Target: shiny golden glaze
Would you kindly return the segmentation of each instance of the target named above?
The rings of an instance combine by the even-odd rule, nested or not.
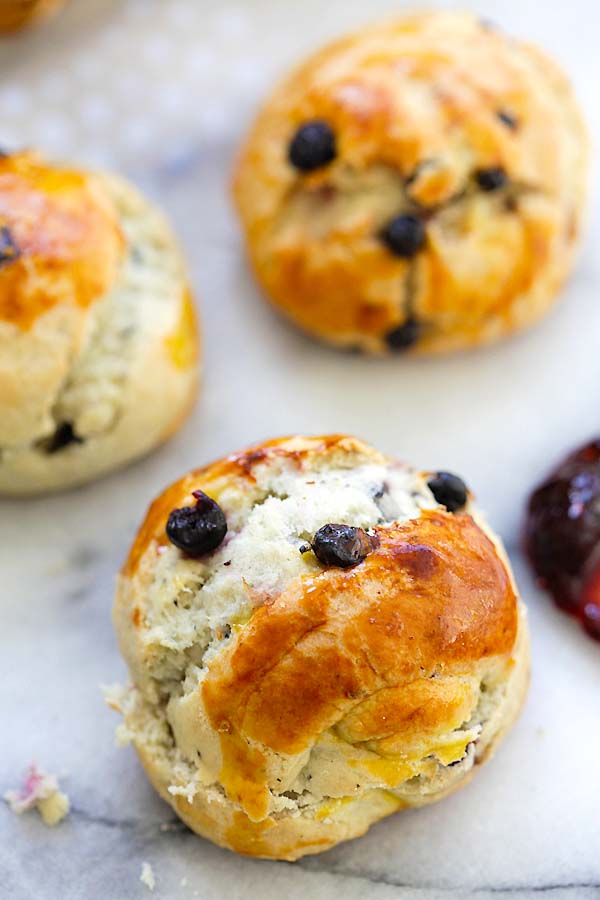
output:
[[[433,753],[437,738],[469,719],[479,686],[464,675],[476,671],[479,660],[510,655],[517,633],[517,602],[509,576],[491,541],[468,515],[452,515],[440,509],[401,525],[393,524],[376,529],[377,546],[361,565],[349,570],[326,568],[318,575],[296,579],[276,598],[258,598],[257,607],[235,641],[212,661],[202,688],[203,701],[213,727],[219,735],[222,754],[221,780],[231,801],[240,803],[250,820],[260,822],[268,815],[267,752],[299,754],[330,728],[352,745],[366,743],[383,755],[411,752],[411,743],[429,741]],[[152,504],[129,555],[122,574],[133,578],[142,557],[166,542],[165,525],[171,509],[193,503],[191,491],[199,487],[217,499],[225,482],[253,483],[253,467],[285,454],[301,469],[312,455],[365,447],[352,439],[337,435],[319,438],[273,440],[192,472],[168,489]],[[380,760],[388,778],[399,782],[413,775],[414,759]],[[440,748],[440,754],[449,761],[464,754],[464,741],[460,748]],[[135,628],[141,624],[138,606],[130,610]]]
[[[376,547],[363,563],[350,570],[330,568],[290,580],[277,596],[252,595],[253,609],[209,663],[186,712],[188,737],[209,727],[221,750],[209,765],[211,775],[227,794],[199,791],[191,799],[170,793],[167,786],[181,784],[168,759],[140,739],[135,745],[154,785],[191,828],[219,844],[247,855],[291,860],[363,833],[371,823],[402,808],[436,800],[467,782],[475,768],[441,768],[463,759],[469,743],[477,742],[476,761],[483,761],[516,715],[527,685],[527,641],[523,615],[507,568],[496,547],[469,514],[450,514],[440,507],[406,523],[378,526]],[[156,648],[146,646],[148,587],[165,537],[165,526],[170,509],[193,503],[192,490],[200,488],[225,505],[242,497],[250,510],[282,458],[298,468],[299,477],[309,478],[313,470],[394,463],[355,438],[334,435],[314,438],[297,437],[268,441],[191,472],[154,501],[123,569],[116,621],[121,643],[133,672],[143,672]],[[297,815],[273,811],[272,798],[288,764],[294,766],[311,750],[303,771],[309,771],[315,799]],[[483,682],[490,691],[504,683],[510,700],[498,721],[484,721],[482,731],[476,711]],[[402,788],[417,775],[432,786],[432,793],[402,795]],[[331,794],[319,784],[322,757],[337,774],[326,773]],[[343,771],[350,772],[350,791]]]
[[[376,25],[329,45],[291,73],[266,102],[241,152],[234,179],[234,193],[245,230],[251,263],[269,298],[303,328],[327,340],[381,349],[385,334],[413,314],[424,324],[423,335],[415,350],[445,350],[495,339],[539,317],[567,275],[580,222],[586,173],[586,135],[567,80],[554,64],[538,51],[480,23],[476,17],[461,13],[425,13]],[[309,173],[297,172],[286,159],[289,142],[298,126],[313,119],[326,121],[335,131],[338,154],[332,163]],[[393,255],[378,237],[381,229],[394,215],[415,211],[426,218],[427,243],[411,262]],[[495,195],[476,188],[476,170],[501,166],[509,177],[509,188]],[[506,110],[518,125],[509,128],[498,115]],[[413,294],[407,310],[406,292]]]
[[[63,5],[64,0],[0,0],[0,34],[13,32],[53,13]]]
[[[175,366],[180,369],[187,369],[197,364],[199,355],[198,334],[198,325],[193,296],[190,288],[186,287],[182,297],[180,314],[175,330],[165,338],[165,343],[169,357]]]
[[[407,728],[406,706],[390,704],[384,691],[434,675],[467,671],[477,660],[509,653],[515,642],[517,627],[516,599],[506,571],[491,542],[469,516],[425,511],[419,520],[377,529],[379,547],[353,570],[332,569],[293,582],[279,597],[257,609],[229,651],[223,651],[212,663],[201,691],[213,727],[220,733],[223,761],[220,779],[231,800],[239,801],[252,820],[260,820],[267,812],[268,792],[261,753],[250,743],[255,741],[282,754],[298,754],[365,699],[371,721],[363,719],[361,741],[386,737]],[[438,703],[442,720],[447,714],[443,692]],[[379,720],[385,708],[387,719],[384,730]],[[461,705],[461,693],[449,702]],[[433,684],[428,699],[436,700]]]
[[[33,152],[24,152],[0,158],[0,228],[7,228],[18,249],[17,257],[0,265],[0,319],[14,324],[23,330],[29,330],[39,317],[56,305],[70,303],[85,308],[106,294],[115,280],[123,248],[116,210],[91,176],[79,171],[49,165]]]

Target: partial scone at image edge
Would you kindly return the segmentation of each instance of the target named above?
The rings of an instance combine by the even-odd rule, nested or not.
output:
[[[501,544],[485,524],[461,478],[447,473],[423,473],[390,459],[356,438],[337,436],[294,437],[262,443],[190,473],[161,494],[150,507],[119,578],[113,615],[120,648],[130,670],[131,685],[110,690],[109,703],[125,717],[118,730],[121,742],[132,742],[152,784],[190,828],[221,846],[254,857],[293,860],[363,834],[373,822],[396,811],[437,801],[469,781],[478,764],[489,758],[520,711],[528,686],[529,648],[526,615]]]
[[[63,7],[65,0],[0,0],[0,35],[10,35],[32,25],[40,22],[48,18],[57,12]]]
[[[132,185],[116,175],[77,170],[49,162],[37,153],[26,151],[0,157],[0,494],[23,495],[61,489],[83,483],[145,454],[175,432],[190,410],[197,392],[199,341],[195,310],[182,255],[166,219]]]
[[[310,335],[337,346],[377,354],[444,353],[492,343],[536,323],[552,306],[572,267],[583,220],[589,155],[587,131],[569,81],[557,64],[538,48],[514,39],[468,12],[430,11],[382,21],[331,43],[298,65],[268,96],[239,152],[232,186],[250,264],[260,286],[274,307]]]

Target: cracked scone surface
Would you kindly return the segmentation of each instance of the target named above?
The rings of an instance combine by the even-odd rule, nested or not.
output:
[[[125,715],[120,737],[132,741],[155,788],[193,830],[221,845],[248,855],[292,860],[364,833],[372,822],[397,810],[434,801],[465,783],[516,717],[525,694],[528,674],[527,624],[501,547],[480,521],[470,501],[453,515],[435,501],[426,475],[392,460],[352,437],[330,436],[319,438],[294,437],[265,443],[192,472],[164,492],[151,506],[119,578],[114,615],[119,644],[131,674],[132,686],[112,695],[112,703]],[[164,530],[170,511],[193,503],[192,491],[200,489],[218,502],[226,517],[229,530],[222,544],[208,555],[190,559],[168,541]],[[321,564],[309,547],[316,530],[331,522],[363,528],[374,544],[364,561],[347,570]]]
[[[303,329],[331,343],[377,353],[396,350],[415,352],[450,351],[493,341],[534,322],[547,310],[569,272],[581,223],[587,167],[587,138],[568,80],[539,49],[512,39],[467,13],[433,12],[385,22],[329,45],[290,74],[265,103],[241,151],[234,179],[234,191],[253,268],[268,298]],[[289,162],[290,145],[303,124],[324,122],[335,139],[334,159],[304,172]],[[416,216],[425,232],[421,248],[407,257],[393,254],[381,236],[394,217]]]
[[[190,407],[196,390],[198,343],[194,309],[183,262],[173,236],[162,216],[132,186],[115,176],[80,171],[47,162],[38,153],[24,152],[0,158],[0,493],[21,494],[56,489],[86,481],[148,451],[176,429]]]

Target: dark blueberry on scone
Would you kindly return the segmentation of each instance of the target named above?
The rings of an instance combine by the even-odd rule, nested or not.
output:
[[[413,347],[419,339],[421,332],[421,327],[419,322],[413,318],[408,318],[406,322],[386,333],[386,343],[389,348],[395,351],[402,351]]]
[[[390,251],[398,257],[411,258],[424,246],[426,235],[425,226],[421,220],[416,216],[408,214],[403,214],[392,219],[381,232],[381,239]]]
[[[518,127],[518,120],[516,116],[512,113],[505,109],[501,109],[497,111],[497,116],[506,126],[512,130],[516,130]]]
[[[74,168],[50,161],[32,150],[0,156],[0,494],[21,495],[60,489],[83,483],[146,454],[176,431],[189,412],[197,389],[199,351],[194,306],[184,264],[175,238],[162,216],[133,186],[114,175]]]
[[[453,513],[462,509],[466,506],[468,498],[468,490],[463,480],[459,477],[452,473],[440,471],[426,482],[437,502],[445,507],[448,511]]]
[[[338,347],[388,355],[396,349],[386,338],[391,325],[412,316],[428,325],[414,347],[415,354],[443,353],[494,342],[535,322],[549,309],[571,269],[582,223],[587,182],[588,138],[572,90],[561,70],[538,50],[499,31],[483,30],[474,15],[459,12],[428,11],[378,23],[328,45],[291,72],[265,102],[238,157],[233,187],[253,271],[272,304],[308,334]]]
[[[525,525],[525,544],[527,553],[540,585],[548,591],[558,606],[581,621],[585,628],[593,637],[600,638],[598,623],[600,619],[600,440],[595,440],[581,447],[566,457],[534,491],[529,499]]]
[[[336,139],[335,134],[327,122],[315,120],[305,123],[297,130],[290,144],[288,152],[289,161],[297,169],[304,172],[309,172],[327,165],[336,158]]]
[[[224,513],[216,501],[199,490],[194,490],[192,494],[196,500],[195,505],[174,509],[169,515],[166,527],[166,532],[169,539],[173,544],[191,556],[199,556],[210,552],[217,548],[223,541],[227,532],[227,523]]]
[[[404,465],[349,435],[273,439],[190,472],[153,501],[119,578],[113,619],[133,683],[115,698],[128,734],[154,786],[191,829],[225,847],[247,855],[291,860],[363,834],[373,822],[398,810],[439,800],[466,782],[494,750],[515,719],[525,695],[528,678],[528,642],[526,618],[501,547],[476,514],[453,515],[435,502],[422,471]],[[183,530],[198,527],[190,497],[200,487],[202,506],[212,516],[216,510],[206,498],[216,498],[229,526],[226,540],[211,552],[194,557],[173,545],[164,532],[173,509],[183,510]]]
[[[68,422],[63,422],[57,428],[53,434],[44,443],[43,448],[47,454],[51,454],[55,453],[75,443],[82,443],[82,439],[75,432],[72,423]]]
[[[19,249],[12,233],[6,225],[0,227],[0,267],[12,262],[19,257]]]
[[[492,167],[484,169],[478,169],[475,174],[476,181],[481,189],[487,192],[492,192],[505,187],[508,182],[507,174],[503,168],[499,167]]]
[[[10,34],[44,19],[60,9],[66,0],[1,0],[0,5],[0,34]]]
[[[321,527],[315,534],[312,541],[312,548],[319,561],[326,565],[348,568],[356,565],[364,560],[373,547],[373,540],[363,529],[343,524],[333,524],[329,523]]]

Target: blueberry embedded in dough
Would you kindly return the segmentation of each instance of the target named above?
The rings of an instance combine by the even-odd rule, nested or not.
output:
[[[82,444],[85,440],[75,432],[72,422],[63,422],[58,426],[50,437],[43,440],[40,444],[41,448],[48,454],[54,454],[74,444]]]
[[[196,502],[194,507],[184,507],[172,510],[167,521],[166,532],[169,541],[190,556],[198,556],[211,552],[221,544],[227,532],[227,522],[224,514],[218,503],[201,491],[197,490],[192,492]]]
[[[508,183],[508,177],[505,171],[502,167],[489,167],[491,168],[479,169],[475,172],[475,178],[480,188],[486,192],[493,192],[505,187]]]
[[[297,169],[303,172],[309,172],[327,165],[336,158],[336,136],[332,129],[326,121],[316,120],[303,124],[296,132],[289,145],[288,156],[290,163]]]
[[[403,258],[412,258],[425,245],[426,231],[423,221],[417,216],[410,214],[402,214],[392,219],[384,228],[381,233],[381,240],[394,255]]]
[[[362,562],[373,548],[375,540],[362,529],[344,524],[329,524],[323,525],[315,534],[312,543],[312,548],[319,561],[325,565],[346,568],[352,567]]]
[[[401,325],[388,332],[385,336],[385,341],[389,349],[397,352],[407,350],[416,344],[421,333],[421,325],[414,317],[410,317]]]
[[[433,478],[429,479],[427,483],[436,501],[441,505],[445,506],[448,511],[453,513],[458,511],[466,506],[468,499],[468,490],[463,480],[452,473],[440,471]]]
[[[519,126],[519,121],[517,117],[509,111],[505,109],[499,109],[496,114],[499,120],[511,130],[517,130]]]
[[[5,225],[0,227],[0,268],[11,263],[20,257],[20,253],[19,248],[11,231],[8,226]]]

